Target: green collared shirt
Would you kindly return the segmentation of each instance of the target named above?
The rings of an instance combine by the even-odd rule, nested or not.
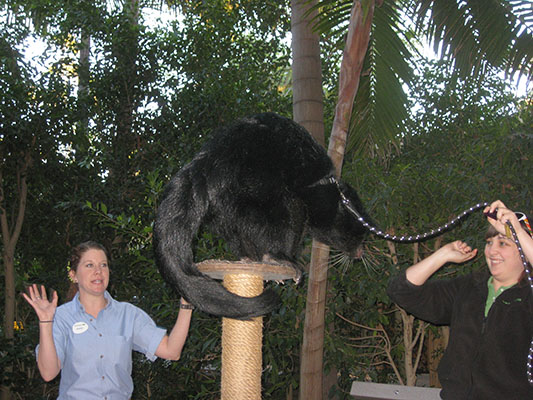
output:
[[[496,291],[493,285],[493,278],[492,276],[488,279],[487,283],[488,289],[488,294],[486,302],[485,311],[485,317],[487,316],[490,309],[493,304],[498,296],[504,291],[510,288],[515,285],[516,284],[514,284],[507,286],[503,286],[501,287]]]

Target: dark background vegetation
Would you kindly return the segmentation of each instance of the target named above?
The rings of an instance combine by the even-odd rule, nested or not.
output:
[[[171,328],[176,318],[178,298],[161,279],[155,265],[152,247],[152,227],[159,196],[167,179],[190,159],[215,127],[249,114],[271,110],[290,117],[292,108],[290,81],[289,4],[280,1],[216,2],[183,2],[179,14],[170,14],[170,23],[157,26],[142,14],[136,18],[99,2],[26,2],[34,23],[11,11],[24,5],[3,1],[0,19],[0,154],[1,212],[12,227],[16,218],[21,175],[27,179],[28,193],[24,221],[14,256],[17,294],[33,282],[58,291],[62,303],[68,287],[66,260],[71,246],[90,238],[104,243],[112,252],[110,293],[119,300],[132,302],[148,312],[161,327]],[[346,154],[342,177],[356,188],[369,212],[381,227],[399,233],[419,233],[437,227],[476,203],[501,199],[511,207],[532,214],[533,103],[514,95],[508,83],[495,72],[478,81],[454,77],[449,63],[419,58],[416,83],[409,90],[411,105],[398,151],[385,156]],[[389,277],[412,263],[414,253],[424,257],[435,245],[435,240],[419,245],[396,245],[394,257],[387,242],[371,237],[366,241],[364,261],[333,263],[330,269],[327,308],[326,367],[339,371],[338,397],[345,398],[353,380],[398,381],[369,331],[348,322],[368,327],[382,327],[390,340],[390,352],[401,373],[405,352],[402,331],[396,308],[384,294]],[[195,311],[188,340],[180,361],[147,362],[141,355],[134,354],[134,399],[217,399],[220,391],[220,320]],[[281,308],[264,318],[263,375],[264,399],[291,399],[298,391],[299,356],[305,305],[306,278],[299,284],[273,285],[283,299]],[[0,365],[2,384],[11,386],[15,399],[55,399],[59,379],[44,384],[35,366],[34,349],[38,341],[38,325],[32,309],[17,295],[14,340],[0,335]],[[326,125],[332,122],[340,48],[326,42],[323,62]],[[443,238],[444,242],[460,238],[481,249],[486,223],[479,212]],[[81,88],[77,76],[83,76],[72,32],[89,31],[92,41],[90,77]],[[223,242],[204,231],[198,238],[196,260],[231,257]],[[30,39],[40,37],[46,49],[31,62],[23,54]],[[445,268],[441,275],[452,276],[485,266],[481,256],[471,264]],[[309,256],[306,252],[301,262],[305,269]],[[424,354],[419,370],[426,371]],[[31,163],[21,168],[29,156]]]

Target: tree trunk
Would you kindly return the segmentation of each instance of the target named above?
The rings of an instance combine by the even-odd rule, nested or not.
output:
[[[342,165],[353,105],[359,84],[364,59],[368,46],[374,9],[374,0],[368,4],[369,9],[363,21],[364,12],[359,1],[355,1],[351,13],[349,27],[339,77],[339,93],[331,135],[328,148],[328,154],[332,160],[335,168],[337,177],[341,176]],[[337,371],[332,369],[328,378],[329,385],[324,388],[324,397],[325,399],[332,383],[336,383]],[[324,258],[316,259],[316,266],[327,264],[329,254],[323,254]],[[311,269],[315,265],[312,260]],[[333,381],[333,374],[335,374],[335,381]],[[314,242],[313,246],[319,244]]]
[[[440,388],[441,386],[438,376],[437,369],[448,343],[449,333],[449,326],[439,326],[437,329],[437,334],[433,333],[433,330],[429,330],[428,334],[427,353],[427,358],[429,374],[429,382],[430,386]]]
[[[437,328],[438,332],[436,335],[429,329],[427,351],[427,361],[428,365],[430,386],[440,388],[441,386],[438,376],[437,370],[441,359],[447,347],[449,338],[449,326],[440,326]],[[434,251],[438,250],[442,246],[443,237],[440,236],[435,240]]]
[[[113,55],[116,59],[115,72],[115,81],[116,101],[115,116],[116,134],[113,139],[112,150],[112,156],[109,160],[109,179],[111,187],[120,187],[121,191],[115,194],[121,203],[127,203],[131,194],[131,178],[135,170],[135,163],[134,156],[139,149],[138,138],[133,129],[134,115],[138,102],[138,70],[137,66],[139,50],[139,0],[126,0],[123,5],[122,16],[113,41]],[[121,207],[125,204],[118,203],[116,207]]]
[[[299,399],[304,400],[317,400],[323,398],[323,357],[325,305],[327,282],[327,271],[329,255],[329,247],[313,240],[313,247],[309,278],[300,375],[300,390]],[[340,72],[339,96],[328,150],[328,154],[332,159],[338,176],[340,176],[346,140],[353,104],[359,83],[359,79],[368,45],[375,2],[371,1],[364,20],[362,7],[360,2],[356,1],[352,9],[348,34]],[[293,42],[296,46],[298,41],[293,30]],[[293,21],[295,16],[295,4],[293,1]]]
[[[332,158],[338,176],[340,176],[353,105],[359,84],[364,59],[368,46],[374,10],[374,2],[373,0],[368,3],[368,10],[364,11],[360,1],[355,1],[351,12],[349,28],[339,76],[339,93],[328,151],[328,155]]]
[[[415,331],[415,320],[414,316],[410,315],[404,310],[400,308],[400,312],[403,324],[403,339],[405,351],[404,356],[404,365],[406,377],[406,386],[415,386],[417,377],[416,373],[418,368],[422,353],[427,323],[419,320]]]
[[[89,92],[88,92],[90,72],[90,59],[89,61],[91,39],[89,34],[84,30],[82,30],[80,43],[78,77],[78,90],[77,94],[78,100],[78,111],[79,119],[77,125],[77,134],[84,137],[87,133],[89,123],[88,112]]]
[[[3,171],[0,169],[0,223],[2,235],[3,252],[2,257],[4,265],[5,293],[4,316],[4,335],[7,340],[12,340],[14,336],[15,308],[15,271],[14,262],[16,245],[19,239],[25,214],[27,195],[27,173],[31,163],[30,149],[28,150],[17,171],[18,205],[14,207],[14,223],[11,227],[8,220],[8,209],[4,193]],[[9,386],[2,386],[0,389],[0,400],[11,400],[11,394]],[[34,136],[33,144],[36,142]],[[6,366],[7,369],[13,366]]]
[[[292,70],[293,110],[293,119],[307,129],[316,140],[324,146],[325,141],[324,136],[323,103],[322,80],[319,35],[313,32],[309,21],[317,14],[312,13],[306,17],[306,11],[317,2],[309,3],[304,0],[292,0],[291,30],[292,34],[292,55],[293,59]]]
[[[319,35],[313,32],[310,22],[316,13],[306,14],[307,10],[317,2],[307,3],[301,0],[291,0],[292,12],[291,20],[293,63],[292,68],[293,108],[293,119],[306,128],[317,141],[324,146],[323,96],[320,54]],[[327,272],[327,262],[320,268],[311,268],[309,275],[306,310],[304,325],[303,342],[301,352],[300,390],[299,399],[309,399],[322,398],[322,368],[325,300]],[[318,257],[327,259],[330,249],[326,246],[312,248],[312,260]],[[321,252],[325,252],[325,256],[319,256]]]

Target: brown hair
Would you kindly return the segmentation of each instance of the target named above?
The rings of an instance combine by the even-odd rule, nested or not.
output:
[[[92,249],[100,250],[104,252],[109,261],[109,255],[107,249],[101,244],[97,242],[93,241],[86,241],[75,246],[72,250],[68,261],[67,268],[69,274],[71,270],[76,271],[79,265],[79,263],[84,253]],[[68,301],[72,300],[78,291],[78,283],[71,281],[66,297],[67,302]]]
[[[489,225],[489,227],[486,232],[485,236],[485,240],[489,239],[496,236],[500,234],[500,232],[495,229],[492,225]],[[527,233],[531,235],[525,223],[525,221],[520,221],[520,223],[522,227]],[[519,282],[526,279],[526,270],[524,269],[521,274],[519,280]],[[531,270],[532,266],[530,265],[532,264],[528,262],[529,269]]]

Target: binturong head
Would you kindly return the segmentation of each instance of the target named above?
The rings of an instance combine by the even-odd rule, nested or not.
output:
[[[310,195],[304,197],[308,212],[308,227],[313,238],[336,249],[341,251],[353,258],[361,258],[363,253],[362,243],[368,231],[353,213],[347,207],[344,201],[348,200],[350,207],[354,208],[366,221],[370,220],[356,191],[349,185],[332,178],[325,183],[307,188]]]

